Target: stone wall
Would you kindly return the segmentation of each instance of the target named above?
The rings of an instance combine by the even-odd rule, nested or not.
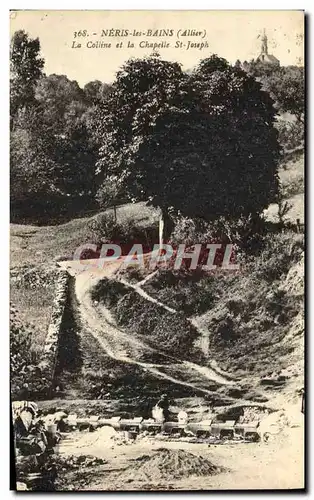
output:
[[[65,270],[58,270],[56,275],[55,292],[50,322],[48,329],[46,338],[41,362],[38,365],[42,373],[48,381],[48,385],[52,386],[58,355],[59,345],[59,341],[61,333],[63,320],[67,299],[69,275]]]

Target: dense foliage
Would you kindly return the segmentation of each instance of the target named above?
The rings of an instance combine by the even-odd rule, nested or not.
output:
[[[65,75],[54,75],[46,76],[42,71],[44,62],[40,55],[40,44],[38,39],[32,40],[25,32],[19,31],[13,36],[11,44],[11,107],[10,111],[11,125],[10,159],[11,163],[11,202],[12,214],[17,220],[21,216],[39,219],[45,216],[46,220],[68,213],[73,216],[77,210],[95,207],[95,165],[97,157],[97,149],[92,133],[95,111],[100,102],[108,92],[109,86],[97,82],[91,82],[81,89],[76,81],[70,81]]]
[[[42,70],[44,65],[44,61],[40,56],[40,43],[38,38],[34,39],[30,39],[24,31],[21,30],[14,33],[11,44],[10,53],[10,107],[11,117],[15,116],[19,109],[31,106],[34,102],[36,84],[42,75]]]
[[[274,124],[276,113],[292,113],[297,123],[303,123],[304,79],[303,68],[292,67],[278,68],[252,63],[246,65],[245,72],[240,60],[233,66],[215,55],[205,59],[193,70],[184,72],[179,63],[162,60],[157,53],[143,59],[130,59],[119,70],[112,86],[98,80],[88,82],[83,88],[63,75],[45,75],[39,40],[33,39],[22,30],[12,36],[11,47],[10,97],[11,103],[11,199],[12,215],[16,220],[45,217],[49,221],[65,216],[72,217],[80,211],[111,206],[130,200],[145,200],[161,208],[164,214],[180,213],[185,216],[212,219],[230,214],[234,218],[259,213],[276,197],[279,150],[278,137],[289,146],[301,141],[302,130],[296,140],[290,140],[292,132]]]
[[[33,330],[31,325],[22,323],[19,318],[18,313],[13,304],[10,308],[10,373],[11,395],[13,399],[27,399],[44,394],[47,389],[47,384],[45,379],[42,375],[40,369],[36,365],[30,349],[31,345]]]
[[[281,113],[289,113],[295,116],[298,121],[304,123],[304,104],[305,92],[304,71],[304,67],[294,66],[280,67],[267,65],[254,61],[246,65],[247,72],[262,83],[263,87],[270,95],[275,102],[276,109]]]
[[[238,216],[259,212],[273,200],[277,187],[277,164],[279,152],[276,130],[273,126],[275,113],[270,96],[261,90],[261,85],[240,69],[231,67],[225,60],[214,56],[201,62],[194,72],[189,75],[183,73],[179,64],[161,60],[157,55],[142,60],[138,59],[128,61],[117,75],[111,93],[102,110],[104,125],[98,166],[104,187],[109,176],[115,176],[131,199],[147,200],[166,211],[171,208],[186,215],[209,217],[227,214]]]

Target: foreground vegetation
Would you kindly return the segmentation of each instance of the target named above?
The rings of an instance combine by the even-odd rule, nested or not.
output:
[[[281,146],[289,150],[303,141],[304,71],[299,67],[279,68],[252,63],[230,65],[226,60],[215,55],[201,61],[192,71],[184,72],[179,63],[162,60],[157,53],[143,59],[130,59],[119,69],[113,84],[93,80],[82,88],[64,75],[46,75],[43,70],[45,62],[41,54],[39,39],[33,39],[23,31],[16,31],[11,40],[10,94],[11,160],[11,215],[14,222],[56,223],[74,218],[76,214],[121,203],[130,200],[149,201],[163,211],[164,215],[179,211],[189,216],[214,217],[233,213],[233,217],[262,211],[276,196],[276,175]],[[291,123],[275,123],[276,116],[285,113],[292,117]],[[226,174],[230,182],[225,184]]]

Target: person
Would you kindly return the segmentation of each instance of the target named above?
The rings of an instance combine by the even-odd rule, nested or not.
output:
[[[184,410],[180,410],[177,416],[178,421],[180,425],[186,425],[188,422],[188,414]]]
[[[160,409],[162,409],[163,415],[163,419],[165,422],[170,420],[170,416],[169,405],[170,405],[169,400],[167,394],[162,394],[159,401],[157,402],[156,407]]]

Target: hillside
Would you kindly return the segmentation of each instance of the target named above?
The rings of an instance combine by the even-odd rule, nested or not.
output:
[[[99,11],[14,11],[10,13],[10,393],[11,444],[14,460],[10,488],[19,491],[217,491],[304,490],[307,394],[305,385],[305,199],[304,12],[243,11],[159,12],[144,13]],[[229,48],[210,52],[223,36]]]
[[[15,224],[11,224],[10,231],[10,255],[11,259],[10,264],[11,268],[26,265],[34,266],[41,265],[49,266],[59,260],[71,259],[76,248],[86,242],[95,242],[93,238],[92,223],[104,214],[108,214],[113,217],[113,210],[109,209],[96,215],[83,218],[74,219],[64,224],[49,226],[36,226]],[[142,228],[143,230],[148,229],[158,221],[158,211],[146,205],[146,203],[140,203],[132,204],[128,204],[122,205],[117,208],[117,221],[120,225],[129,227],[131,229],[133,226]]]
[[[10,229],[10,267],[11,271],[10,292],[10,299],[18,309],[22,321],[32,323],[34,332],[32,347],[38,356],[41,352],[50,319],[52,299],[54,292],[54,280],[56,264],[59,260],[71,259],[76,248],[84,243],[89,242],[95,243],[95,237],[92,229],[94,221],[105,214],[111,216],[114,210],[110,209],[91,217],[79,218],[64,224],[51,226],[38,226],[11,224]],[[117,208],[117,222],[128,229],[134,226],[149,230],[152,226],[157,225],[158,217],[157,211],[149,207],[144,203],[122,205]]]
[[[204,357],[208,348],[226,370],[240,371],[241,378],[245,378],[245,371],[253,372],[259,377],[266,375],[272,365],[273,371],[280,371],[288,362],[289,343],[284,340],[295,323],[302,324],[302,291],[292,296],[281,288],[296,266],[300,266],[303,248],[303,236],[291,233],[269,237],[268,248],[260,260],[256,260],[253,266],[243,269],[238,277],[210,277],[189,283],[175,280],[172,286],[162,286],[158,275],[144,286],[148,293],[170,306],[181,307],[187,317],[191,317],[202,333],[195,345]],[[17,307],[22,318],[36,325],[33,346],[35,351],[40,352],[49,320],[54,286],[54,270],[57,261],[70,259],[75,249],[84,242],[95,242],[95,235],[92,230],[93,222],[103,216],[99,214],[95,216],[77,219],[62,225],[44,227],[11,225],[11,300]],[[280,171],[280,180],[287,198],[292,207],[288,217],[294,222],[296,215],[303,221],[304,161],[303,155],[299,155],[285,162]],[[142,203],[120,206],[117,211],[117,222],[127,228],[138,227],[145,231],[150,229],[157,224],[158,212]],[[234,337],[241,337],[233,345],[215,340],[215,332],[223,328],[226,316],[234,331]],[[137,315],[141,315],[141,304],[137,303],[137,307],[132,308],[134,326],[138,323]],[[278,319],[275,305],[277,300],[277,307],[283,307],[283,317]],[[266,213],[269,218],[276,213],[276,207],[271,206]],[[276,280],[272,281],[272,273],[281,266],[283,271],[276,275]],[[295,310],[299,312],[298,320],[294,315]],[[104,213],[112,216],[112,209]],[[241,364],[246,367],[244,371],[239,368]],[[126,301],[123,308],[128,309]],[[145,309],[145,300],[142,305]]]
[[[290,206],[290,209],[285,220],[295,223],[297,218],[303,223],[304,219],[305,204],[304,195],[305,192],[304,187],[304,168],[305,170],[304,161],[304,153],[298,153],[283,163],[279,171],[279,177],[282,188],[284,200],[288,202]],[[266,218],[274,222],[278,222],[278,206],[272,203],[265,212]]]
[[[42,227],[11,225],[11,300],[17,307],[17,314],[22,323],[30,322],[32,360],[35,365],[40,362],[55,293],[55,275],[57,267],[65,268],[70,275],[67,302],[54,379],[55,392],[51,399],[43,399],[39,391],[39,408],[45,413],[51,413],[57,408],[81,417],[94,416],[131,418],[138,416],[150,418],[152,408],[163,392],[171,398],[171,410],[174,414],[183,409],[188,413],[190,423],[214,418],[233,419],[242,413],[246,422],[261,421],[260,433],[272,431],[273,420],[279,436],[271,434],[270,443],[223,442],[224,446],[201,443],[162,441],[156,436],[132,442],[115,440],[97,443],[98,433],[72,432],[60,444],[61,457],[74,453],[80,460],[83,453],[102,458],[119,469],[114,480],[121,488],[129,488],[130,469],[120,472],[121,463],[133,470],[134,458],[144,451],[153,463],[160,446],[187,448],[222,465],[227,470],[216,479],[209,475],[203,485],[209,488],[228,488],[235,479],[239,487],[299,487],[303,480],[303,416],[300,411],[300,389],[304,384],[304,235],[288,227],[265,236],[262,251],[243,261],[238,273],[215,273],[187,276],[167,270],[152,272],[135,268],[126,271],[121,268],[122,261],[100,269],[94,267],[84,270],[71,257],[76,247],[85,242],[99,242],[99,236],[106,238],[101,232],[102,223],[112,224],[112,214],[110,210],[92,217],[77,219],[62,225]],[[157,229],[158,212],[142,204],[120,206],[117,216],[123,235],[142,234],[146,238]],[[291,222],[295,223],[295,213],[303,221],[298,201],[303,200],[303,164],[300,156],[296,161],[289,160],[280,173],[287,200],[295,205],[289,213]],[[91,489],[112,489],[112,477],[95,465],[91,478]],[[180,487],[197,489],[199,483],[187,478]],[[293,474],[287,478],[286,470],[293,467]],[[66,484],[73,481],[64,472]]]

